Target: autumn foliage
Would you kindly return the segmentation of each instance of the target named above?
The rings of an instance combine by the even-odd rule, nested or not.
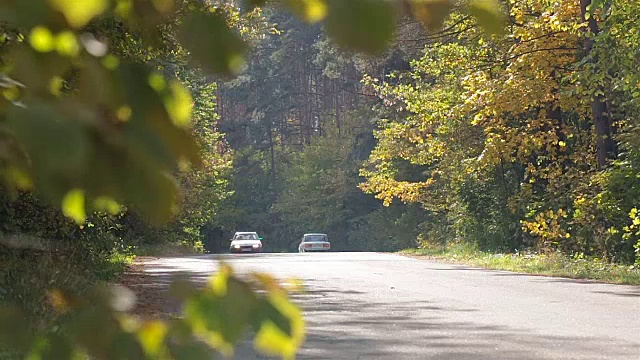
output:
[[[576,1],[538,1],[514,0],[509,2],[509,23],[505,37],[485,36],[464,16],[453,16],[445,25],[449,30],[425,48],[424,57],[412,63],[412,72],[397,74],[402,81],[393,83],[383,78],[366,79],[390,108],[377,133],[378,144],[361,174],[367,178],[361,187],[389,204],[393,199],[421,203],[441,220],[431,225],[430,241],[466,240],[493,249],[514,250],[532,247],[540,251],[560,250],[571,253],[582,253],[617,261],[633,262],[638,260],[638,238],[630,230],[636,214],[638,184],[637,167],[637,128],[638,72],[635,68],[630,43],[638,40],[638,30],[632,15],[639,9],[633,1],[580,3]],[[408,180],[411,169],[421,169],[421,177]]]

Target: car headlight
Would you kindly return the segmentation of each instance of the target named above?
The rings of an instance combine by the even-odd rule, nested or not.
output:
[[[240,248],[240,245],[234,244],[236,245],[233,245],[234,248]]]
[[[253,246],[254,248],[258,248],[262,245],[256,244],[254,244]]]

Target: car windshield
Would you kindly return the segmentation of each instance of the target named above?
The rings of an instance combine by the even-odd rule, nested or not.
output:
[[[259,240],[259,238],[257,234],[236,234],[235,240]]]
[[[328,241],[326,235],[306,235],[303,241],[306,242],[323,242]]]

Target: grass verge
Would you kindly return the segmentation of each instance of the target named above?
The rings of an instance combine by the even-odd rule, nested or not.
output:
[[[115,252],[107,258],[102,261],[100,265],[96,266],[94,270],[93,270],[99,280],[106,281],[110,281],[115,279],[121,276],[133,262],[136,256],[131,253],[121,253]]]
[[[502,270],[540,275],[578,279],[585,279],[618,284],[640,285],[640,268],[633,266],[607,263],[598,259],[579,256],[571,257],[557,253],[547,254],[518,253],[512,254],[492,253],[481,251],[471,245],[450,245],[446,247],[435,246],[427,248],[399,250],[399,254],[413,257],[424,258],[491,269]]]

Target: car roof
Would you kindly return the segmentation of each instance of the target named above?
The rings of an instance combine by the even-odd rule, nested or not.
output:
[[[322,235],[326,236],[326,234],[322,233],[306,233],[308,234],[304,234],[303,236],[307,236],[318,235]]]
[[[234,234],[257,234],[257,232],[237,232]]]

